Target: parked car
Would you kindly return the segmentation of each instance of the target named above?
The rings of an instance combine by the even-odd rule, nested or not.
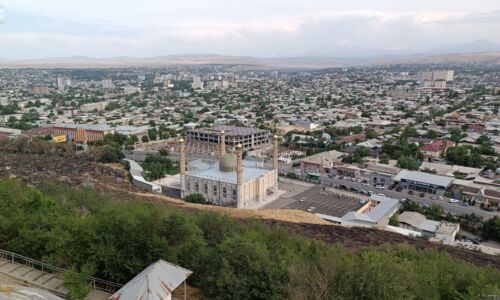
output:
[[[460,201],[460,200],[452,198],[450,198],[449,201],[451,203],[459,203]]]
[[[442,200],[441,201],[444,199],[442,198],[444,197],[440,196],[439,195],[438,200]]]
[[[380,193],[377,195],[384,197],[385,197],[385,195],[381,193]]]
[[[379,189],[383,189],[386,187],[382,185],[377,185],[376,188]]]
[[[414,191],[410,190],[408,193],[408,194],[413,195],[414,195]]]
[[[299,202],[303,202],[307,199],[304,197],[303,197],[299,199]]]
[[[420,197],[424,197],[425,195],[426,194],[422,192],[419,194]]]
[[[374,192],[370,190],[369,192],[368,190],[369,195],[372,195],[373,193]]]
[[[401,203],[404,203],[408,200],[405,198],[403,198],[399,200]]]
[[[360,202],[360,204],[364,204],[367,203],[368,200],[366,199],[361,199]]]
[[[485,207],[481,207],[481,209],[486,211],[493,212],[494,210],[490,207],[489,207],[483,206]]]
[[[424,209],[425,208],[429,209],[430,207],[430,205],[425,203],[421,205]]]
[[[310,207],[306,210],[309,212],[311,212],[315,210],[317,208],[315,207]]]

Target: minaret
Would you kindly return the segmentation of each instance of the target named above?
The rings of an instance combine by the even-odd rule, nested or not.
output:
[[[243,145],[239,144],[236,146],[237,162],[237,208],[241,208],[244,207],[243,198],[243,164],[242,159],[243,161],[242,155],[243,151],[242,150],[242,146]]]
[[[220,148],[219,159],[223,157],[224,156],[226,151],[225,146],[225,132],[222,130],[221,129],[220,136]]]
[[[179,160],[180,174],[181,194],[181,198],[184,198],[185,194],[185,183],[186,165],[185,152],[185,148],[184,139],[181,137],[179,140],[179,156],[180,154]]]
[[[273,152],[273,159],[272,157],[273,162],[272,165],[274,173],[274,186],[277,191],[278,188],[278,180],[279,172],[278,168],[279,168],[278,162],[279,150],[279,137],[276,135],[274,135],[273,140],[274,147]]]

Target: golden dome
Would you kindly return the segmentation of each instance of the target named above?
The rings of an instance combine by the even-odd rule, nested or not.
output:
[[[233,153],[227,153],[220,159],[219,166],[220,171],[225,172],[237,171],[237,155]]]

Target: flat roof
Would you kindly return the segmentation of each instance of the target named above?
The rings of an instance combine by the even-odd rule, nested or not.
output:
[[[366,213],[361,213],[353,211],[349,212],[342,217],[342,220],[347,222],[358,221],[362,221],[370,223],[378,223],[378,221],[384,217],[390,212],[395,209],[396,209],[399,204],[399,201],[395,199],[383,196],[377,195],[371,195],[369,199],[378,202],[378,204]]]
[[[237,171],[226,172],[220,171],[218,162],[211,165],[207,165],[207,167],[188,171],[187,170],[186,175],[188,176],[218,181],[235,184],[237,183]],[[254,179],[265,175],[272,171],[265,169],[247,166],[243,165],[243,182],[248,182]],[[197,167],[201,167],[200,163]]]
[[[65,123],[61,123],[53,126],[54,127],[64,128],[73,129],[77,129],[79,128],[87,130],[100,131],[109,131],[114,129],[107,125],[91,124],[83,124]]]
[[[261,133],[268,133],[268,131],[250,127],[241,127],[226,125],[215,125],[212,127],[201,128],[189,130],[191,132],[196,132],[208,134],[212,134],[219,135],[222,130],[224,131],[226,136],[238,136],[254,134]]]
[[[446,188],[453,182],[453,178],[433,174],[429,173],[416,171],[402,170],[394,177],[393,181],[399,182],[403,179],[407,181],[419,182],[425,184],[434,186],[438,186]]]

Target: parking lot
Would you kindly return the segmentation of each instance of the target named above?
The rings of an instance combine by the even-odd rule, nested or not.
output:
[[[395,190],[389,190],[386,186],[382,189],[378,189],[372,185],[367,185],[354,181],[337,178],[333,178],[323,177],[323,185],[330,187],[343,187],[347,189],[353,189],[356,191],[370,191],[376,194],[381,194],[396,199],[406,199],[411,200],[421,205],[426,205],[430,206],[435,205],[439,205],[443,208],[445,213],[449,213],[457,215],[469,214],[473,213],[487,219],[499,214],[496,212],[490,212],[482,210],[477,207],[462,206],[457,203],[450,203],[449,199],[433,195],[416,192],[411,192],[411,194],[406,190],[399,192]]]
[[[328,192],[324,191],[321,186],[315,185],[316,186],[309,187],[299,193],[293,193],[293,195],[285,195],[263,209],[293,209],[312,212],[310,213],[319,213],[339,217],[343,216],[348,212],[358,210],[362,205],[360,202],[360,197],[354,197],[346,193],[340,191],[336,193]],[[297,187],[295,186],[295,192]]]

